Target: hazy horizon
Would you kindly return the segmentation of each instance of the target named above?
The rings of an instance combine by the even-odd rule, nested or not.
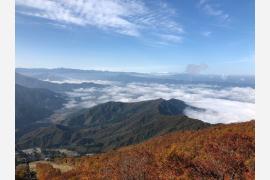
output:
[[[255,74],[221,74],[215,73],[217,74],[211,73],[203,73],[205,72],[195,74],[189,73],[185,72],[187,71],[177,72],[144,72],[136,71],[120,70],[96,68],[81,68],[63,67],[29,67],[17,66],[19,67],[15,67],[15,69],[45,69],[49,70],[58,69],[67,69],[76,70],[93,71],[110,72],[115,72],[132,73],[144,74],[148,74],[169,75],[181,74],[194,75],[207,75],[228,76],[255,76]]]

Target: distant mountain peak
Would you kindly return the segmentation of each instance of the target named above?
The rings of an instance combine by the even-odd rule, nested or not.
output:
[[[161,102],[158,108],[159,108],[159,110],[160,114],[167,115],[184,115],[184,111],[187,106],[188,108],[188,105],[183,101],[176,99],[171,99],[169,100],[165,100]]]

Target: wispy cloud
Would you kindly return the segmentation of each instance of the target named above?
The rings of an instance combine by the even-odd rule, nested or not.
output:
[[[198,5],[206,14],[210,16],[214,16],[218,18],[222,21],[224,22],[228,22],[232,19],[230,19],[230,15],[223,10],[221,9],[219,4],[215,4],[211,2],[209,1],[211,0],[200,0]]]
[[[205,31],[201,33],[203,35],[201,36],[207,37],[211,36],[212,32],[210,31]]]
[[[180,43],[183,41],[183,37],[182,36],[178,36],[169,34],[160,34],[157,36],[159,36],[161,40],[165,43],[167,42]]]
[[[175,11],[165,3],[154,4],[155,8],[149,8],[148,1],[134,0],[58,0],[54,1],[48,0],[16,0],[16,12],[24,15],[37,17],[53,21],[62,25],[67,25],[67,24],[85,27],[89,26],[98,28],[105,31],[110,31],[125,35],[137,37],[142,35],[145,32],[149,32],[149,29],[157,33],[162,33],[167,32],[172,36],[181,34],[184,30],[180,24],[173,20],[173,16],[175,15]],[[175,38],[171,38],[172,41],[175,41]]]

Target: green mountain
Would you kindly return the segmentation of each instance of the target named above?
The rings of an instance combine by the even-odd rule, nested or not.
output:
[[[162,135],[172,131],[187,130],[197,130],[211,126],[210,124],[197,120],[189,118],[183,114],[184,109],[188,107],[191,108],[182,101],[174,99],[168,100],[158,99],[147,101],[131,103],[112,102],[104,103],[88,109],[84,109],[72,114],[59,124],[46,127],[36,128],[17,139],[17,143],[20,147],[25,148],[35,147],[50,148],[60,147],[69,149],[84,153],[94,153],[107,151],[116,148],[138,143],[158,135]]]
[[[15,123],[16,129],[26,127],[33,123],[41,120],[49,116],[56,110],[61,108],[66,101],[64,96],[46,89],[34,88],[29,88],[16,84],[15,89]]]

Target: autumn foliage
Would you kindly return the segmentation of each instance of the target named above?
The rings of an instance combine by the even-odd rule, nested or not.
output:
[[[90,157],[72,158],[58,159],[57,163],[65,163],[75,166],[73,170],[63,173],[56,169],[48,165],[37,165],[37,174],[40,180],[49,179],[60,179],[58,180],[75,179],[126,179],[226,179],[254,179],[255,175],[255,121],[225,125],[217,125],[207,129],[196,131],[177,132],[154,138],[137,145],[133,145]]]
[[[38,163],[36,166],[37,176],[38,179],[41,180],[48,180],[58,176],[62,174],[61,173],[59,169],[53,168],[53,166],[49,164],[42,163]]]
[[[20,164],[22,165],[18,165],[16,168],[15,177],[16,180],[27,180],[28,178],[27,170],[28,170],[26,165],[24,164]]]

